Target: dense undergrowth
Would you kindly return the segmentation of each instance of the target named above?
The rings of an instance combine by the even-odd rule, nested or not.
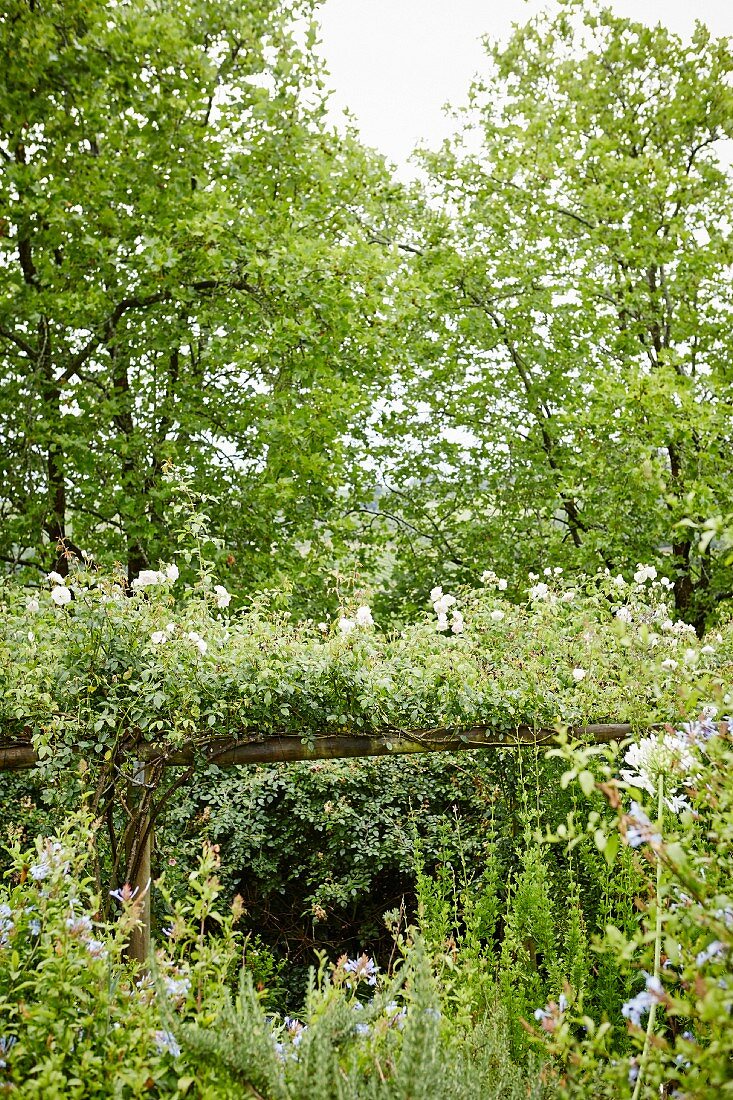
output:
[[[394,950],[382,968],[366,953],[319,959],[295,1013],[284,1011],[271,956],[253,938],[241,897],[225,906],[219,878],[220,854],[209,844],[187,879],[185,897],[173,898],[163,877],[155,886],[168,912],[148,969],[125,963],[124,946],[139,903],[127,888],[116,893],[120,917],[105,922],[89,870],[95,823],[79,815],[53,838],[38,839],[31,850],[15,847],[0,906],[1,1088],[21,1096],[257,1096],[269,1098],[352,1097],[409,1098],[644,1096],[717,1097],[731,1089],[733,899],[730,894],[733,797],[727,778],[733,758],[727,724],[702,720],[643,739],[623,751],[562,743],[555,750],[565,767],[563,784],[577,790],[576,811],[543,836],[527,800],[519,870],[506,887],[492,836],[483,858],[468,857],[457,828],[437,874],[427,873],[418,841],[415,860],[417,919],[410,923],[399,909],[384,915]],[[569,873],[563,882],[552,856],[563,851]],[[593,881],[601,907],[592,923]]]
[[[669,583],[644,566],[628,579],[601,574],[568,584],[560,574],[529,578],[524,600],[507,599],[499,579],[488,573],[482,592],[431,592],[423,621],[382,634],[362,594],[319,623],[294,623],[256,599],[234,610],[229,593],[203,569],[197,586],[174,598],[177,569],[152,571],[129,597],[116,577],[81,568],[34,596],[3,588],[0,676],[3,739],[11,746],[30,732],[42,764],[31,777],[5,777],[8,893],[2,902],[3,1071],[7,1089],[29,1096],[177,1095],[290,1097],[567,1096],[672,1095],[712,1098],[728,1088],[731,792],[725,788],[731,755],[726,723],[712,723],[730,710],[731,629],[724,623],[703,640],[669,614]],[[147,740],[166,752],[184,742],[202,747],[214,736],[262,737],[284,731],[311,743],[322,732],[364,733],[483,723],[506,735],[521,722],[558,727],[558,746],[428,759],[334,762],[230,772],[207,765],[166,799],[157,818],[153,900],[157,954],[149,978],[123,960],[135,906],[117,857],[130,816],[131,755]],[[631,722],[636,743],[627,748],[568,742],[564,727],[601,719]],[[26,851],[35,829],[48,837]]]

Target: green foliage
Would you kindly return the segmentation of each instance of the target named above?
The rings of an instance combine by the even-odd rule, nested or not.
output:
[[[676,610],[700,629],[731,590],[730,553],[707,520],[731,513],[730,422],[731,221],[733,198],[728,144],[733,133],[731,40],[715,40],[701,24],[686,42],[662,27],[631,21],[598,4],[567,0],[519,27],[504,45],[487,42],[485,65],[469,92],[458,137],[421,156],[432,200],[396,307],[405,310],[403,368],[379,411],[385,481],[368,531],[380,523],[390,544],[389,601],[409,597],[436,575],[469,584],[488,564],[511,582],[538,562],[573,570],[653,560],[674,578]]]
[[[655,1096],[674,1089],[696,1100],[712,1100],[730,1090],[733,1047],[731,1012],[733,929],[731,846],[733,804],[728,776],[733,758],[728,722],[719,727],[709,721],[693,723],[643,740],[639,750],[629,750],[619,776],[618,761],[603,754],[595,768],[609,801],[606,829],[617,830],[626,846],[622,848],[621,875],[610,880],[628,916],[623,928],[612,918],[592,944],[600,965],[597,981],[611,994],[592,1008],[587,997],[549,1014],[543,1023],[550,1049],[567,1064],[568,1073],[561,1094],[568,1097],[615,1097],[627,1089],[635,1098]],[[567,831],[573,845],[580,838],[582,821]],[[574,750],[559,750],[573,762]],[[618,1013],[619,994],[626,1000]]]
[[[383,358],[377,314],[396,264],[389,249],[376,247],[373,233],[390,223],[390,201],[398,196],[378,158],[326,126],[323,74],[315,53],[312,0],[176,0],[163,6],[137,0],[121,6],[104,0],[10,0],[0,16],[0,156],[0,253],[0,510],[0,558],[32,580],[45,565],[65,572],[64,546],[84,549],[107,563],[123,560],[129,577],[173,550],[171,496],[162,471],[171,459],[187,469],[198,492],[229,501],[213,518],[229,573],[260,585],[309,572],[298,548],[312,541],[314,562],[338,542],[342,505],[336,493],[353,467],[344,438],[352,418],[368,413]]]
[[[306,1100],[373,1097],[388,1100],[548,1097],[553,1091],[541,1083],[539,1062],[530,1060],[526,1069],[512,1063],[503,1048],[500,1023],[464,1029],[453,1027],[441,1011],[441,992],[420,939],[405,939],[395,973],[382,982],[366,954],[354,960],[343,959],[311,976],[301,1020],[267,1015],[256,990],[245,945],[244,968],[235,975],[243,944],[233,927],[240,909],[225,917],[218,910],[217,854],[209,847],[188,880],[189,894],[170,913],[170,929],[151,963],[151,972],[141,974],[123,960],[124,944],[137,918],[137,901],[122,891],[120,919],[110,924],[98,919],[98,901],[87,875],[89,824],[78,816],[59,837],[38,840],[33,851],[14,849],[9,888],[0,892],[0,1089],[30,1097],[182,1096],[210,1098],[256,1095],[269,1100]]]

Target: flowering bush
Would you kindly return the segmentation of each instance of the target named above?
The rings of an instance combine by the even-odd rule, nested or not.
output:
[[[642,914],[638,928],[622,932],[611,923],[595,945],[596,952],[617,957],[630,978],[631,992],[621,1011],[628,1030],[623,1031],[607,1017],[593,1018],[585,1010],[582,991],[567,989],[564,1000],[541,1010],[541,1024],[550,1037],[549,1048],[565,1060],[568,1070],[563,1096],[615,1096],[628,1094],[634,1097],[667,1095],[686,1100],[709,1100],[727,1094],[733,1083],[733,796],[729,777],[733,766],[733,740],[728,719],[719,723],[707,716],[649,736],[625,749],[621,768],[615,750],[566,748],[558,750],[572,765],[566,777],[577,777],[586,790],[595,787],[603,794],[614,817],[594,817],[586,824],[611,862],[616,858],[619,839],[633,855],[641,880],[637,901]],[[583,837],[579,821],[571,821],[559,831],[575,845]]]
[[[526,603],[510,603],[494,580],[481,591],[461,593],[461,606],[438,586],[430,594],[438,621],[430,617],[385,636],[376,628],[368,606],[334,609],[332,623],[291,622],[287,613],[268,613],[266,599],[254,597],[232,614],[227,591],[208,577],[176,599],[177,567],[170,565],[143,573],[127,597],[121,579],[80,568],[62,583],[51,574],[48,591],[29,597],[9,584],[0,589],[0,729],[6,741],[30,726],[39,755],[47,765],[66,766],[73,747],[84,749],[88,761],[125,738],[174,743],[287,731],[308,740],[329,732],[363,733],[484,724],[506,732],[520,724],[547,725],[605,721],[675,720],[701,702],[717,702],[732,651],[730,627],[700,643],[688,625],[670,619],[666,578],[627,583],[603,574],[568,585],[557,575],[528,587]]]
[[[217,854],[209,847],[189,881],[189,896],[172,910],[165,935],[147,972],[124,961],[124,945],[140,904],[129,890],[118,891],[122,917],[112,924],[99,920],[99,898],[86,874],[88,823],[78,817],[57,837],[38,839],[32,851],[14,851],[9,888],[0,892],[0,1092],[42,1098],[132,1096],[221,1098],[249,1094],[273,1100],[374,1096],[386,1100],[442,1097],[451,1100],[549,1096],[534,1067],[524,1072],[509,1061],[496,1043],[471,1031],[460,1034],[445,1032],[438,989],[419,941],[402,942],[401,962],[392,977],[383,976],[367,954],[344,958],[312,975],[301,1018],[267,1014],[254,987],[246,944],[234,929],[242,907],[223,917],[218,910]]]

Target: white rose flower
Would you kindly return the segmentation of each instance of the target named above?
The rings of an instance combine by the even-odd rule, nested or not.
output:
[[[157,631],[152,633],[151,638],[151,642],[156,645],[163,644],[167,640],[168,636],[167,631]]]
[[[164,574],[158,571],[152,570],[142,570],[138,576],[132,582],[133,589],[157,585],[161,583],[165,578]]]
[[[357,609],[355,617],[356,623],[361,627],[366,627],[373,626],[374,622],[370,608],[366,605],[362,605]]]
[[[430,595],[430,600],[434,603],[442,598],[443,594],[442,586],[436,586],[431,590]]]
[[[39,612],[40,608],[39,600],[35,597],[29,597],[26,602],[26,610],[29,612],[34,614]]]
[[[227,607],[231,601],[231,595],[225,587],[221,585],[214,585],[214,592],[216,596],[217,608],[222,609]]]
[[[621,588],[625,588],[626,584],[624,577],[620,574],[613,578],[613,582],[616,587]]]
[[[437,632],[442,632],[448,629],[449,625],[447,614],[443,613],[438,613],[436,627]]]
[[[579,667],[577,667],[572,670],[572,674],[573,678],[576,682],[580,682],[585,678],[587,674],[587,670]]]
[[[671,658],[665,658],[661,663],[661,667],[668,670],[674,670],[678,668],[678,662]]]
[[[561,597],[562,602],[570,603],[574,598],[576,593],[574,589],[568,589]]]
[[[654,580],[657,575],[657,571],[655,567],[638,563],[637,570],[634,574],[634,579],[638,584],[642,584],[647,580]]]
[[[444,594],[432,604],[437,615],[445,615],[450,607],[456,603],[456,598],[449,594]]]
[[[547,584],[543,582],[541,582],[534,585],[529,591],[530,598],[534,600],[543,600],[549,595],[549,588]]]
[[[505,612],[499,609],[495,609],[490,613],[490,617],[493,621],[498,622],[504,619],[505,615]]]
[[[345,636],[351,633],[356,628],[356,621],[347,617],[342,617],[339,619],[338,626],[340,631]]]
[[[499,578],[496,583],[496,585],[499,591],[506,591],[508,584],[507,580],[503,578]]]
[[[176,623],[171,622],[166,625],[166,631],[170,636],[175,632],[176,628]]]
[[[318,630],[322,633],[328,633],[329,628],[328,623],[324,622],[319,622],[317,625]]]
[[[63,606],[69,603],[72,597],[70,590],[64,586],[58,585],[51,590],[51,599],[59,606]]]
[[[700,649],[701,654],[708,655],[714,654],[715,650],[713,646],[708,644],[704,646]]]
[[[66,582],[64,577],[62,577],[58,572],[53,571],[47,574],[47,579],[51,584],[60,586],[64,586]]]
[[[205,654],[209,645],[207,643],[197,632],[191,631],[187,635],[188,639],[196,645],[201,654]]]
[[[451,631],[455,634],[459,634],[463,632],[464,628],[464,621],[461,612],[455,609],[452,616]]]
[[[179,569],[175,564],[171,564],[165,567],[165,576],[169,581],[174,582],[178,579],[179,575]]]

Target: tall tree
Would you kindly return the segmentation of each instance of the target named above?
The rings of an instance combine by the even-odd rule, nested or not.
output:
[[[460,138],[424,158],[434,202],[403,298],[412,309],[402,371],[382,412],[386,505],[397,544],[412,546],[407,572],[422,569],[426,583],[445,569],[466,581],[491,564],[511,574],[541,565],[620,569],[649,559],[662,564],[673,578],[677,611],[699,626],[717,598],[731,594],[731,575],[714,541],[700,546],[691,523],[731,511],[731,431],[733,408],[731,353],[733,182],[726,154],[733,131],[733,54],[728,40],[715,41],[700,24],[688,43],[667,32],[568,1],[556,17],[542,16],[517,30],[505,48],[487,46],[488,75],[472,87]]]
[[[132,576],[175,546],[163,466],[170,459],[188,469],[196,489],[226,501],[212,518],[230,561],[259,581],[271,575],[275,553],[288,555],[300,534],[329,519],[347,459],[343,440],[351,417],[367,406],[381,370],[373,301],[381,302],[393,260],[364,228],[364,202],[389,198],[391,186],[379,163],[349,137],[339,138],[324,123],[325,101],[310,0],[128,0],[10,0],[0,15],[0,499],[0,559],[10,567],[66,569],[65,548],[116,556]]]

